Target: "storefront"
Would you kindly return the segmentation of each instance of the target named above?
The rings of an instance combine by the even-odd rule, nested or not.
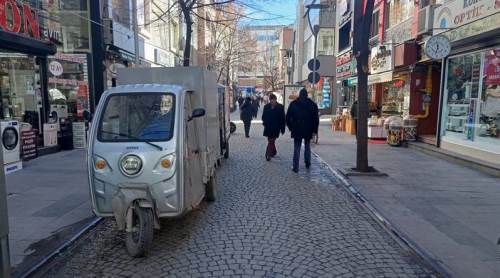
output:
[[[447,61],[446,65],[442,112],[442,128],[441,143],[443,148],[447,148],[467,154],[477,154],[482,153],[481,158],[499,163],[500,159],[500,46],[469,53],[450,57]]]
[[[355,76],[356,70],[353,58],[352,57],[352,50],[337,57],[336,62],[336,86],[335,86],[337,94],[337,107],[340,109],[350,108],[353,103],[356,99],[356,91],[357,77]]]
[[[1,1],[0,6],[0,27],[0,95],[1,99],[0,114],[0,120],[7,121],[26,122],[39,131],[46,118],[45,107],[46,100],[44,96],[47,91],[47,56],[56,53],[56,46],[49,42],[49,38],[45,36],[46,26],[38,19],[37,14],[27,3],[17,4],[13,1]]]
[[[500,28],[500,4],[494,0],[485,0],[478,3],[472,3],[464,9],[463,4],[452,2],[448,3],[436,10],[438,15],[435,19],[434,25],[443,28],[452,28],[452,30],[441,33],[449,38],[452,44],[452,53],[445,61],[442,81],[443,85],[443,92],[441,97],[440,144],[442,148],[491,163],[500,168]],[[471,18],[460,15],[476,9],[482,11]]]

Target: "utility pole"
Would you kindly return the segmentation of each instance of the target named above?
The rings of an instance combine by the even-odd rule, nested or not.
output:
[[[369,46],[370,30],[374,4],[374,0],[355,0],[354,9],[354,24],[353,53],[357,63],[357,69],[358,83],[357,87],[358,101],[358,113],[357,136],[356,170],[360,172],[369,172],[370,170],[368,163],[368,144],[367,129],[368,107],[368,59],[370,50]]]
[[[10,278],[10,267],[9,244],[8,236],[9,230],[8,223],[7,200],[5,177],[5,175],[3,168],[0,172],[0,277],[6,278]],[[2,149],[0,149],[0,162],[3,166],[3,156]]]
[[[135,66],[139,68],[140,63],[139,50],[139,31],[137,17],[137,0],[132,0],[132,20],[134,36],[135,62]],[[143,6],[143,11],[146,12],[144,8]]]

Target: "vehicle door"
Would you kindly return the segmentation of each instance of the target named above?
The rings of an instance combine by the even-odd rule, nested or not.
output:
[[[200,202],[204,195],[205,189],[202,179],[202,173],[203,175],[201,160],[202,162],[200,145],[198,141],[199,135],[199,119],[193,119],[189,121],[189,119],[194,109],[191,99],[192,95],[191,93],[186,93],[185,100],[185,113],[186,117],[184,118],[185,124],[185,159],[186,163],[184,165],[185,195],[188,202],[186,205],[196,206]]]

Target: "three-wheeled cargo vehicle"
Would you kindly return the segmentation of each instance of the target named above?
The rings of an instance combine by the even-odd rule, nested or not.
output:
[[[118,86],[110,89],[104,93],[93,117],[90,133],[88,153],[88,170],[92,205],[95,214],[102,217],[114,217],[120,230],[126,230],[126,246],[129,254],[136,257],[146,255],[153,238],[153,228],[160,229],[159,218],[180,216],[199,205],[203,198],[209,201],[215,201],[217,187],[216,168],[222,157],[221,146],[228,145],[220,126],[225,120],[219,118],[230,116],[220,110],[219,94],[215,76],[212,72],[195,67],[183,68],[154,68],[120,69],[118,73]]]

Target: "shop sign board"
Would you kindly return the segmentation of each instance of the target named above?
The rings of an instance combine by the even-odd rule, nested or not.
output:
[[[351,76],[355,71],[355,66],[353,62],[353,59],[352,52],[350,51],[346,53],[341,55],[336,58],[336,77],[340,78],[342,77]]]
[[[453,0],[447,2],[436,9],[434,13],[435,14],[433,26],[434,26],[434,34],[443,33],[450,38],[450,41],[455,41],[486,32],[498,27],[500,7],[500,0]],[[487,17],[489,18],[482,21],[481,19]],[[446,30],[451,29],[450,32]]]
[[[23,161],[27,161],[33,159],[37,157],[37,136],[35,131],[31,130],[29,131],[22,131],[21,134],[21,143],[22,159]]]
[[[392,47],[384,45],[385,46],[377,46],[372,48],[370,56],[370,64],[371,74],[375,74],[392,70],[393,62]]]
[[[388,71],[390,72],[386,72],[377,74],[370,74],[368,77],[368,83],[369,85],[379,83],[383,83],[387,82],[392,81],[393,75],[392,76],[392,71]]]
[[[18,3],[14,0],[0,0],[0,30],[6,31],[14,33],[23,34],[26,36],[31,37],[36,39],[40,39],[40,26],[37,13],[26,3]]]

